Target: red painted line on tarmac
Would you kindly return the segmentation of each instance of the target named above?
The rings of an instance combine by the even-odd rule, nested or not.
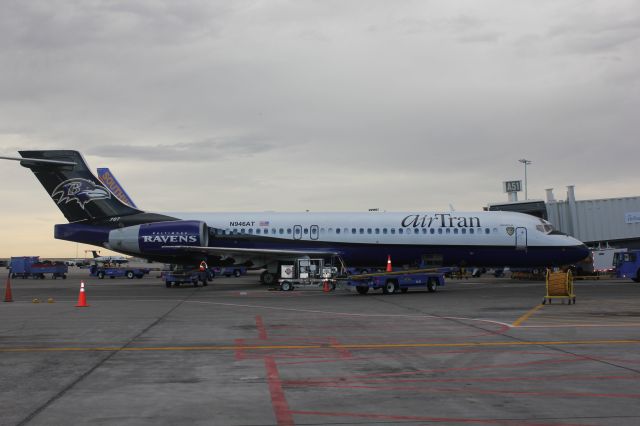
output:
[[[256,324],[258,331],[260,340],[267,340],[267,334],[266,329],[261,316],[259,315],[258,314],[255,318]]]
[[[236,361],[241,361],[246,359],[246,353],[242,348],[243,345],[244,347],[245,339],[235,339],[235,344],[237,348],[235,352],[235,357]]]
[[[341,359],[347,359],[352,358],[352,353],[346,348],[336,347],[338,348],[336,348],[339,354]],[[335,337],[329,337],[328,340],[330,344],[337,346],[339,345],[339,340]]]
[[[431,393],[438,392],[442,393],[471,394],[496,395],[523,396],[560,397],[568,397],[585,398],[585,397],[596,398],[640,399],[640,394],[608,393],[572,392],[550,391],[526,391],[504,390],[494,390],[461,388],[428,388],[412,387],[390,386],[341,385],[340,385],[329,384],[318,387],[323,387],[337,389],[348,389],[353,390],[358,389],[362,389],[378,391],[398,391],[420,393]]]
[[[264,359],[269,389],[271,396],[272,405],[278,426],[293,426],[294,424],[292,413],[288,405],[285,395],[277,366],[275,360],[269,356],[265,356]]]
[[[291,414],[315,416],[363,418],[377,420],[410,421],[430,422],[451,424],[456,423],[469,423],[492,424],[506,425],[513,424],[531,426],[583,426],[572,423],[559,423],[555,422],[551,423],[542,421],[535,421],[523,419],[519,420],[486,419],[478,418],[456,418],[396,415],[377,414],[367,413],[337,412],[329,412],[311,411],[293,410]]]

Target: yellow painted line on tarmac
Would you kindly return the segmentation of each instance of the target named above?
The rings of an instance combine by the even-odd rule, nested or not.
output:
[[[90,352],[113,351],[133,352],[188,351],[234,351],[241,350],[245,351],[256,350],[293,350],[300,349],[304,350],[317,349],[369,349],[373,350],[380,349],[421,348],[472,347],[501,347],[524,346],[536,346],[605,345],[615,345],[640,344],[640,339],[629,339],[627,340],[588,340],[566,341],[521,341],[499,342],[471,342],[449,343],[409,343],[387,344],[342,344],[320,345],[254,345],[240,346],[236,345],[230,346],[177,346],[155,347],[68,347],[0,348],[0,353],[33,352]]]
[[[520,317],[514,322],[513,321],[512,327],[518,327],[523,323],[536,312],[544,306],[542,304],[538,304],[533,308],[528,311]]]

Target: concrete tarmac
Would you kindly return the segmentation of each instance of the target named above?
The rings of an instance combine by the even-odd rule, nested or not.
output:
[[[451,280],[435,294],[421,291],[390,295],[372,293],[364,296],[340,290],[329,293],[311,289],[288,292],[270,291],[257,283],[257,275],[216,279],[207,287],[165,288],[159,278],[100,280],[88,277],[87,271],[75,270],[67,280],[12,280],[14,303],[0,303],[0,425],[398,425],[640,425],[640,285],[629,281],[576,281],[577,305],[541,304],[545,283],[491,278]],[[75,308],[81,279],[86,281],[87,308]]]

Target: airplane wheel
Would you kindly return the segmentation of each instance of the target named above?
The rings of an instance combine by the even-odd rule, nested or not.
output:
[[[170,288],[172,284],[172,282],[167,281],[165,284],[166,288]]]
[[[241,275],[241,274],[240,270],[234,270],[234,272],[233,273],[235,277],[240,277]]]
[[[126,273],[126,277],[129,279],[133,279],[134,277],[134,273],[131,271],[127,271]]]
[[[427,282],[427,288],[428,292],[436,292],[437,290],[437,283],[433,278],[429,278]]]
[[[104,275],[105,276],[104,272],[100,271],[99,273],[98,271],[97,277],[100,279],[104,279]]]
[[[268,271],[264,271],[261,275],[261,282],[266,285],[274,285],[276,281],[276,275]]]
[[[367,286],[356,286],[356,289],[359,294],[364,295],[368,293],[369,289],[369,287]]]

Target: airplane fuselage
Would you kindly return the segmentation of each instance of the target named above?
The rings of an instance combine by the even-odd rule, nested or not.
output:
[[[217,247],[280,248],[307,250],[321,249],[337,251],[348,265],[384,264],[387,255],[392,255],[396,264],[420,264],[427,258],[446,265],[507,266],[547,266],[572,263],[587,255],[587,250],[581,242],[569,236],[552,231],[549,224],[534,216],[509,212],[419,212],[305,213],[239,212],[235,213],[171,213],[167,215],[184,220],[200,220],[216,230],[208,245]]]

